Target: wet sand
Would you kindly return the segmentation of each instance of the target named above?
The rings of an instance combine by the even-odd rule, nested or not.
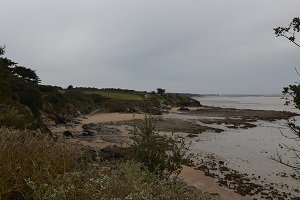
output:
[[[127,145],[121,141],[115,142],[117,143],[113,142],[106,141],[98,137],[81,137],[82,132],[84,131],[83,126],[83,125],[90,124],[108,123],[122,121],[137,119],[144,119],[144,114],[119,113],[118,113],[91,113],[93,114],[86,115],[81,117],[77,119],[77,123],[75,125],[75,123],[64,125],[58,125],[49,127],[53,134],[57,135],[55,136],[63,137],[63,133],[66,131],[69,131],[73,133],[76,137],[72,138],[69,140],[75,143],[79,143],[86,146],[98,149],[106,148],[105,147],[114,145],[121,146],[123,147]],[[129,137],[128,132],[124,131],[122,131],[122,136],[127,138]]]
[[[112,122],[129,120],[138,119],[144,119],[144,114],[121,113],[93,113],[95,114],[91,114],[80,117],[79,121],[80,123],[74,125],[71,128],[64,125],[54,126],[50,127],[52,132],[57,133],[61,133],[66,130],[83,131],[82,125],[86,124],[97,123]]]
[[[187,166],[183,166],[183,169],[179,176],[181,178],[187,183],[203,191],[211,193],[217,193],[221,196],[222,200],[251,200],[252,198],[240,195],[231,190],[226,189],[218,185],[212,177],[206,176],[204,172],[199,170],[196,170],[192,167]]]

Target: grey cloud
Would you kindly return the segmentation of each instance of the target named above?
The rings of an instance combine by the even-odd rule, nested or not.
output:
[[[282,87],[297,80],[293,68],[299,64],[298,55],[299,50],[283,39],[274,37],[272,28],[281,25],[286,25],[294,17],[299,15],[298,9],[300,5],[299,0],[262,0],[243,1],[237,0],[129,0],[91,0],[83,1],[59,0],[47,1],[29,0],[25,1],[15,0],[2,0],[0,17],[1,29],[0,33],[1,43],[7,45],[7,56],[23,65],[36,69],[45,84],[50,84],[66,86],[70,84],[81,86],[110,87],[118,87],[145,90],[152,90],[158,87],[163,87],[170,91],[204,93],[279,93]]]

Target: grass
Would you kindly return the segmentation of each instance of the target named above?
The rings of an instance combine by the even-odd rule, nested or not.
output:
[[[143,100],[143,96],[136,94],[129,93],[123,92],[106,91],[102,91],[98,93],[101,93],[99,94],[107,98],[123,100]]]
[[[0,199],[15,199],[11,197],[21,196],[29,200],[31,194],[31,190],[27,185],[25,180],[30,179],[36,182],[40,182],[51,179],[58,174],[62,174],[66,172],[74,170],[77,162],[81,155],[78,152],[74,146],[68,145],[63,142],[56,142],[45,134],[26,130],[22,131],[3,128],[0,128]]]
[[[112,163],[104,162],[98,165],[89,166],[89,170],[84,172],[79,172],[67,173],[58,177],[49,184],[39,184],[29,181],[30,186],[34,189],[34,196],[40,199],[101,199],[106,200],[115,199],[119,200],[123,199],[142,200],[146,199],[151,200],[208,200],[213,199],[209,194],[203,193],[179,181],[173,182],[166,180],[162,180],[145,170],[142,170],[141,165],[132,161],[123,161],[114,165],[110,164]]]
[[[0,128],[0,199],[24,199],[71,200],[76,199],[80,200],[89,199],[132,199],[137,200],[141,199],[158,200],[209,200],[214,198],[210,195],[202,192],[179,181],[172,181],[165,179],[161,179],[148,171],[140,164],[135,161],[121,161],[109,162],[91,161],[81,148],[64,140],[60,140],[56,141],[44,134],[39,132],[15,130],[4,128]]]

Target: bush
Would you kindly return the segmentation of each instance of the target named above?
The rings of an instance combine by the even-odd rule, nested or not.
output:
[[[144,164],[147,169],[151,172],[161,177],[168,178],[174,173],[179,174],[182,169],[182,165],[185,153],[185,145],[183,140],[176,140],[160,136],[155,126],[155,117],[149,114],[145,114],[145,117],[142,123],[134,128],[134,142],[131,146],[132,151],[134,159]]]
[[[58,174],[62,174],[69,171],[73,171],[76,167],[76,163],[80,156],[77,149],[73,146],[60,142],[56,142],[44,134],[38,132],[13,130],[4,128],[0,128],[0,199],[5,199],[13,195],[18,194],[25,198],[29,198],[31,194],[31,190],[27,185],[25,181],[27,179],[37,182],[44,182],[52,179]]]
[[[10,127],[18,129],[25,129],[25,128],[29,129],[33,129],[37,127],[37,125],[34,119],[34,117],[29,108],[27,108],[24,106],[19,104],[11,105],[2,104],[1,106],[0,104],[0,126]]]
[[[143,168],[143,165],[133,161],[97,162],[92,162],[87,155],[82,152],[78,147],[63,140],[56,141],[39,132],[27,131],[20,131],[3,128],[0,128],[0,199],[43,199],[48,200],[97,199],[132,199],[137,200],[141,199],[174,200],[195,200],[193,199],[205,200],[214,199],[209,195],[178,181],[172,181],[165,179],[161,179]]]
[[[12,84],[13,89],[12,89],[14,100],[21,103],[26,106],[29,107],[34,115],[37,116],[39,115],[39,109],[40,109],[42,105],[42,101],[40,92],[38,86],[34,84],[20,79],[16,79],[14,83],[15,84]]]
[[[160,180],[147,170],[142,170],[140,164],[132,161],[128,161],[126,162],[121,162],[114,165],[108,162],[91,165],[89,166],[89,170],[67,173],[58,177],[49,183],[42,184],[38,184],[30,180],[27,181],[30,186],[34,191],[34,197],[37,199],[45,199],[49,200],[62,199],[113,199],[154,200],[206,200],[213,199],[210,195],[203,193],[198,190],[191,187],[182,182],[172,182],[165,180]]]

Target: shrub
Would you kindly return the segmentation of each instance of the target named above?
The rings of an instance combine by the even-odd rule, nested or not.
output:
[[[27,131],[20,131],[3,128],[0,128],[0,198],[5,200],[10,199],[68,200],[77,199],[81,200],[90,199],[132,199],[137,200],[141,199],[158,200],[208,200],[213,199],[210,195],[202,192],[179,181],[172,181],[165,179],[161,179],[142,167],[143,165],[133,161],[97,162],[92,162],[78,147],[63,140],[56,141],[39,132]]]
[[[145,114],[145,117],[141,124],[134,128],[134,141],[131,147],[134,159],[144,164],[147,169],[151,172],[161,177],[167,178],[174,173],[179,174],[182,169],[182,165],[185,153],[185,145],[183,140],[179,140],[168,138],[168,139],[160,135],[156,129],[155,124],[155,117],[149,114]]]
[[[101,199],[105,200],[112,199],[116,199],[151,200],[206,200],[213,199],[209,194],[205,194],[198,190],[189,186],[182,182],[171,182],[167,180],[162,180],[152,174],[149,171],[141,169],[141,164],[131,161],[127,161],[125,162],[121,162],[114,165],[111,163],[106,162],[97,164],[89,165],[89,170],[73,172],[64,174],[51,181],[50,183],[38,184],[30,180],[26,180],[30,186],[34,191],[34,198],[39,199],[55,200],[56,199]]]
[[[14,83],[13,85],[12,83],[12,89],[14,100],[21,103],[26,106],[30,108],[32,112],[35,116],[38,116],[39,112],[40,107],[41,109],[42,102],[41,95],[39,89],[37,85],[30,82],[27,82],[21,79],[16,79]]]
[[[2,104],[1,106],[0,104],[0,126],[10,127],[20,129],[24,129],[26,128],[33,129],[37,127],[37,125],[31,112],[29,108],[27,108],[24,106],[19,104],[11,105]]]
[[[19,194],[25,198],[29,198],[31,194],[31,191],[28,187],[25,181],[27,179],[37,182],[44,182],[50,180],[58,174],[62,174],[69,171],[75,170],[76,163],[80,156],[75,146],[68,145],[63,142],[56,142],[51,138],[42,133],[24,130],[25,131],[13,130],[4,128],[0,128],[0,199],[5,199],[12,195]]]

